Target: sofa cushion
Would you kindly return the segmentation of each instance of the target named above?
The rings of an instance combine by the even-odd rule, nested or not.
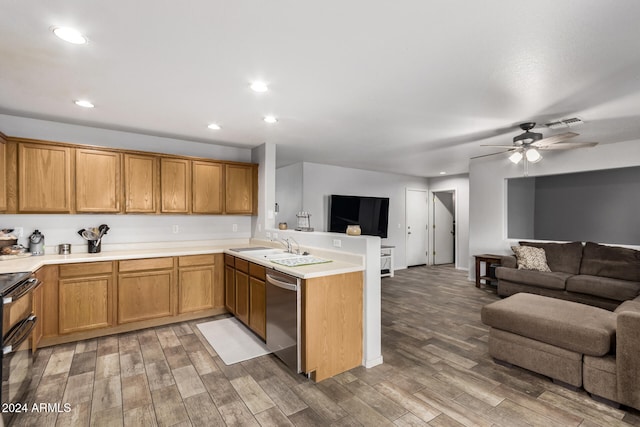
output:
[[[512,282],[550,289],[555,289],[564,290],[566,286],[566,280],[572,275],[567,273],[557,272],[543,272],[532,270],[520,270],[512,268],[498,267],[496,270],[496,277],[499,279],[506,280]]]
[[[580,274],[571,277],[567,279],[566,288],[567,291],[597,296],[618,301],[624,301],[633,299],[640,294],[640,282],[635,282],[604,277]]]
[[[583,247],[582,242],[560,243],[551,243],[533,242],[521,241],[519,245],[541,248],[545,250],[546,257],[549,268],[554,272],[563,272],[571,274],[578,274],[580,270]]]
[[[603,356],[615,347],[616,315],[606,310],[578,303],[525,293],[518,293],[507,298],[484,306],[481,312],[482,322],[490,326],[586,355]]]
[[[634,300],[627,300],[629,301],[625,301],[617,307],[614,311],[614,312],[618,314],[625,311],[630,311],[640,313],[640,301]]]
[[[620,247],[603,245],[591,242],[587,242],[584,248],[582,262],[580,268],[580,274],[608,277],[616,279],[627,280],[636,282],[640,282],[640,251]]]
[[[517,268],[520,269],[542,271],[548,272],[551,271],[548,267],[544,249],[527,246],[513,246],[512,249],[517,259]]]

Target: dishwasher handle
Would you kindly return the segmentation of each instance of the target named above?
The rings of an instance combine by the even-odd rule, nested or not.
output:
[[[278,279],[268,274],[267,273],[266,278],[267,282],[277,287],[287,290],[293,291],[297,291],[298,287],[297,283],[292,283],[283,281]]]

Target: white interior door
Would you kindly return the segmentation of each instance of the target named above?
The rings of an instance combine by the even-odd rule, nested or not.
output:
[[[425,190],[406,189],[406,254],[407,266],[422,265],[427,263],[427,246],[428,192]]]
[[[433,197],[434,205],[434,216],[433,220],[434,230],[434,264],[447,264],[455,262],[455,245],[454,214],[455,210],[453,192],[436,192]]]

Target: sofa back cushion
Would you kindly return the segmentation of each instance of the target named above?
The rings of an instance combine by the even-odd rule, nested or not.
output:
[[[562,272],[572,274],[578,274],[580,271],[583,247],[581,242],[561,243],[552,243],[530,242],[523,241],[519,242],[521,246],[530,246],[545,249],[547,263],[551,271],[556,272]]]
[[[580,274],[584,274],[640,282],[640,251],[627,248],[603,245],[592,242],[587,242],[584,248],[582,262],[580,268]]]

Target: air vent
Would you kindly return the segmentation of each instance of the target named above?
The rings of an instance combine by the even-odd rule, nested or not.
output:
[[[581,119],[577,117],[572,117],[574,118],[560,119],[550,122],[544,125],[552,129],[560,129],[564,128],[573,127],[585,123]]]

